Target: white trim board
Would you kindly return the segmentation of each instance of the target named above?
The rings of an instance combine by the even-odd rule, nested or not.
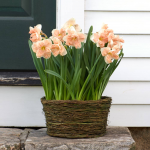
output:
[[[57,15],[56,24],[58,29],[60,29],[66,21],[67,21],[71,18],[75,18],[76,19],[76,23],[79,24],[82,29],[83,33],[84,31],[84,0],[57,0],[57,13],[56,17]]]
[[[45,122],[44,116],[42,110],[42,106],[40,100],[40,98],[44,96],[44,91],[42,87],[40,86],[0,86],[0,126],[44,126]]]
[[[42,109],[42,105],[40,101],[40,98],[44,96],[44,92],[42,87],[40,86],[0,86],[0,126],[9,126],[30,127],[45,127],[45,118]],[[150,120],[146,119],[150,117],[150,104],[145,105],[141,104],[136,105],[136,104],[132,105],[128,103],[127,105],[123,104],[117,104],[113,103],[110,112],[109,126],[137,126],[135,127],[145,126],[150,127]],[[122,93],[116,88],[116,89],[112,95],[113,99],[114,100],[118,103],[125,100]],[[132,101],[138,103],[138,100],[144,100],[145,97],[141,97],[142,93],[142,92],[137,95],[138,89],[135,93],[134,91],[133,94],[134,95],[128,94],[136,99]],[[115,83],[111,85],[108,85],[108,89],[105,93],[111,88],[115,89],[113,86],[117,84]],[[128,102],[131,100],[129,96],[129,99],[126,101]],[[114,96],[114,95],[118,94],[118,96]],[[123,95],[126,97],[127,99],[127,95]],[[121,87],[116,86],[120,89]],[[138,86],[137,84],[134,86]],[[125,88],[126,84],[125,86],[122,88]]]

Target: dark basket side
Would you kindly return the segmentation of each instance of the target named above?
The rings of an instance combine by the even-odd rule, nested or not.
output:
[[[43,110],[45,113],[47,129],[47,134],[51,136],[59,137],[72,138],[90,138],[102,136],[105,134],[106,130],[107,123],[107,119],[112,99],[109,97],[102,97],[102,99],[96,101],[92,100],[88,101],[68,100],[46,100],[42,97],[41,101],[43,105]]]

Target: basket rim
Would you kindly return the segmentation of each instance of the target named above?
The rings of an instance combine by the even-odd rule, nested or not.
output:
[[[86,101],[78,100],[46,100],[45,97],[45,96],[41,98],[41,102],[44,104],[55,103],[87,103],[85,104],[90,103],[101,103],[105,101],[106,103],[106,101],[111,102],[112,100],[112,98],[107,96],[102,96],[100,100],[86,100],[88,101],[84,100]]]

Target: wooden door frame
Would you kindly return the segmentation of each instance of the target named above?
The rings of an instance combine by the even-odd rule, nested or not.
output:
[[[57,0],[56,3],[56,28],[59,29],[60,29],[65,22],[71,18],[75,18],[76,19],[76,23],[80,25],[82,29],[82,32],[84,32],[84,0]]]

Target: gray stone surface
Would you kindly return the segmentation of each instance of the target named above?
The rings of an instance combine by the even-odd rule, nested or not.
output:
[[[106,135],[102,137],[97,138],[85,139],[67,139],[63,138],[51,137],[46,134],[46,128],[41,129],[37,130],[25,129],[24,130],[12,128],[0,128],[0,150],[130,150],[134,150],[134,141],[131,136],[127,128],[117,127],[109,127],[108,126]]]
[[[20,150],[21,146],[19,136],[20,138],[20,134],[22,133],[22,130],[19,129],[5,128],[0,128],[0,150]]]
[[[24,150],[26,140],[29,134],[32,129],[31,129],[25,128],[27,129],[24,129],[20,135],[19,140],[20,138],[21,150]]]
[[[46,128],[41,129],[37,130],[32,130],[28,136],[28,137],[25,143],[25,150],[129,150],[134,149],[134,143],[135,143],[131,136],[129,131],[127,128],[119,127],[109,127],[108,126],[106,135],[102,137],[86,139],[67,139],[63,138],[51,137],[46,134]]]

